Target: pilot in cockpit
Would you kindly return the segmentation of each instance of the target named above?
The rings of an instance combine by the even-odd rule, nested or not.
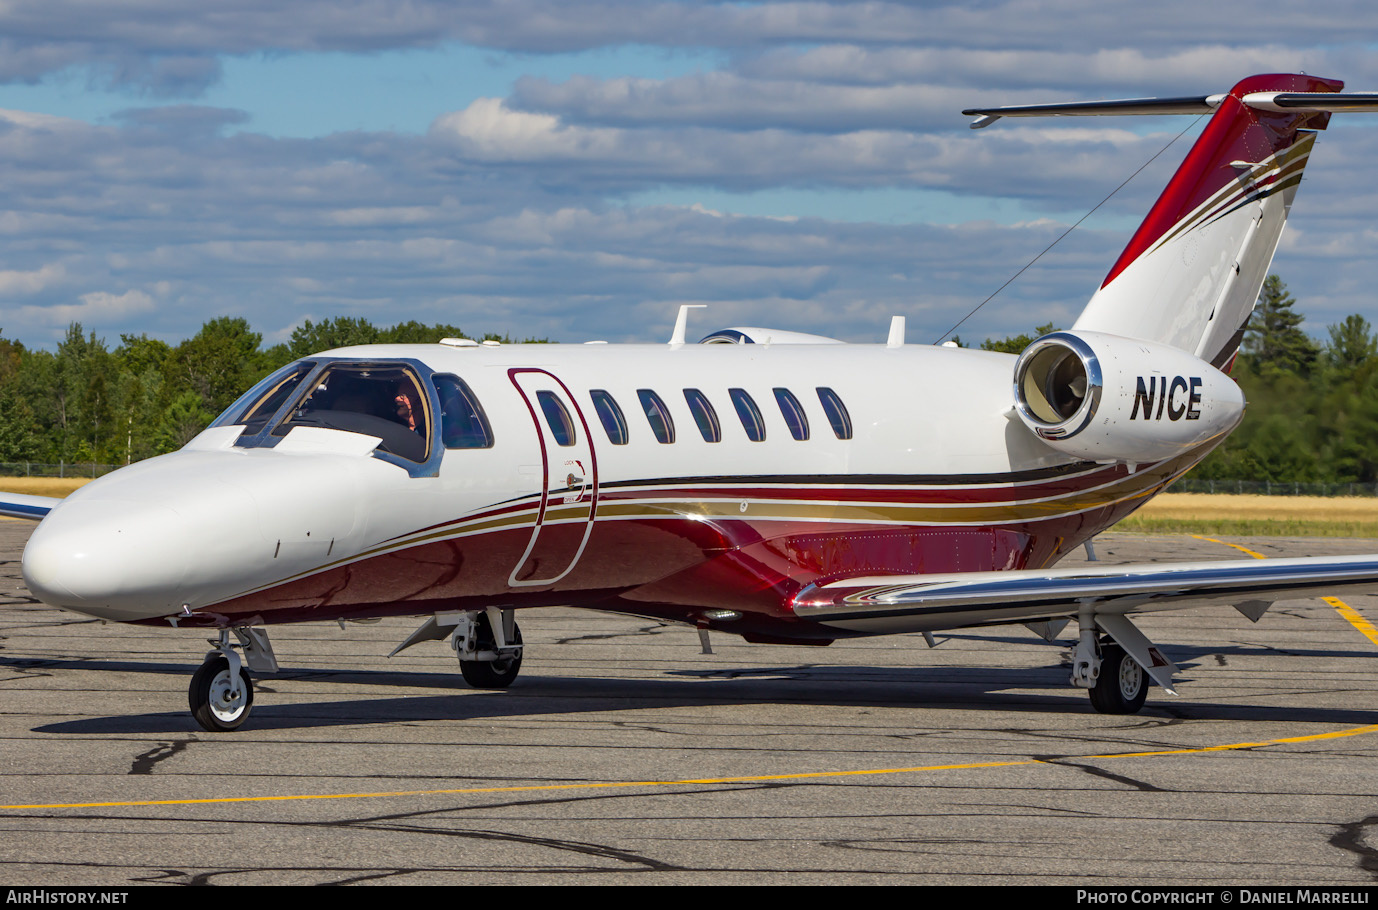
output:
[[[416,417],[415,412],[416,390],[410,382],[404,380],[398,383],[394,400],[396,419],[412,430],[416,430]]]

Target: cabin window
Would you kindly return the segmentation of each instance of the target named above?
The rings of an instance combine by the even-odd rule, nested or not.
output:
[[[441,410],[441,434],[443,446],[448,449],[491,448],[494,442],[492,431],[482,407],[467,384],[453,374],[440,374],[433,377],[433,382],[438,393]]]
[[[669,444],[675,442],[675,433],[673,421],[668,409],[663,401],[654,391],[647,389],[640,389],[637,393],[647,419],[656,438],[661,444]]]
[[[263,380],[222,413],[212,426],[244,425],[246,434],[253,435],[261,431],[287,400],[293,395],[299,384],[317,365],[312,361],[299,361],[275,372]]]
[[[821,404],[834,433],[838,439],[847,440],[852,438],[853,432],[852,425],[848,411],[841,399],[831,388],[819,387],[816,390]]]
[[[410,367],[394,364],[339,362],[328,365],[299,396],[287,418],[271,431],[273,436],[284,436],[294,428],[303,426],[338,430],[376,437],[380,440],[378,451],[390,453],[409,461],[426,462],[429,453],[430,401]]]
[[[575,444],[576,438],[575,426],[565,406],[554,393],[548,390],[538,390],[535,395],[556,443],[561,446],[571,446]]]
[[[609,392],[600,389],[590,390],[590,396],[594,405],[594,409],[600,420],[611,443],[618,445],[624,445],[628,443],[629,439],[628,427],[621,408]]]
[[[765,440],[765,425],[760,411],[753,399],[745,390],[738,388],[731,388],[729,392],[729,396],[740,419],[747,436],[752,441],[759,442]]]
[[[802,406],[798,400],[787,388],[774,388],[773,392],[789,430],[794,439],[798,441],[806,441],[809,437],[809,429],[808,420]]]
[[[721,441],[721,433],[719,421],[714,408],[705,395],[699,389],[685,389],[684,394],[688,405],[703,438],[707,442],[716,443]]]

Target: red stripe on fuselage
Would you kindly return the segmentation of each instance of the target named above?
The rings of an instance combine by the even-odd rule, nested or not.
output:
[[[799,626],[788,605],[802,585],[863,575],[1043,568],[1129,513],[1193,462],[1193,458],[1142,470],[1143,490],[1123,490],[1112,503],[1069,514],[964,527],[892,523],[848,523],[764,516],[696,516],[665,514],[595,522],[583,557],[560,583],[534,590],[512,591],[506,580],[530,538],[530,524],[466,533],[462,526],[476,516],[455,523],[455,537],[435,536],[380,553],[232,598],[178,621],[183,625],[231,625],[248,621],[276,623],[409,615],[501,605],[517,607],[575,605],[692,621],[706,608],[751,610],[757,633],[777,622],[799,627],[768,633],[781,637],[818,635]],[[1037,483],[966,491],[910,489],[899,502],[923,504],[931,493],[974,492],[985,497],[975,502],[1027,501],[1023,494],[1046,494],[1050,484]],[[800,489],[761,490],[788,500],[827,503],[841,491],[874,498],[876,490]],[[1116,468],[1104,468],[1051,483],[1075,495],[1115,479]],[[543,534],[583,535],[584,522],[550,525]],[[530,501],[487,511],[492,516],[535,507]],[[641,499],[662,499],[663,490],[641,489]]]

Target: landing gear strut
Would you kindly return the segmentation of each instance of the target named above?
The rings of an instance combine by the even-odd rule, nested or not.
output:
[[[248,627],[235,627],[233,631],[238,641],[237,645],[230,642],[230,630],[222,629],[218,639],[210,642],[215,648],[193,675],[188,692],[190,712],[202,728],[212,732],[228,732],[239,728],[247,718],[253,703],[253,684],[244,663],[257,672],[277,672],[278,666],[264,629]],[[245,654],[242,660],[236,648],[241,648]]]

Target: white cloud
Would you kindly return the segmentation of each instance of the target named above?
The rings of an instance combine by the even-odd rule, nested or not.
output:
[[[67,274],[64,266],[58,263],[49,263],[38,269],[29,271],[8,270],[0,271],[0,298],[39,293],[63,281]]]
[[[103,126],[24,111],[0,111],[0,293],[12,298],[5,329],[53,339],[66,321],[183,339],[211,315],[240,315],[277,338],[309,315],[457,322],[469,329],[561,338],[662,339],[679,301],[713,302],[705,323],[746,322],[867,340],[883,337],[890,314],[908,314],[913,339],[931,340],[1166,144],[1185,121],[1003,124],[977,133],[967,129],[962,107],[1091,97],[1220,91],[1249,71],[1293,68],[1349,76],[1359,90],[1378,68],[1361,41],[1378,13],[1356,2],[1250,11],[1177,0],[1134,8],[1081,0],[911,4],[889,3],[467,2],[352,0],[184,4],[166,0],[20,0],[0,5],[0,79],[36,79],[58,71],[147,93],[195,94],[216,78],[225,56],[329,51],[344,54],[463,41],[531,53],[635,44],[642,71],[611,72],[606,59],[587,57],[598,77],[566,74],[560,63],[518,82],[510,97],[484,97],[437,117],[426,136],[360,131],[315,139],[281,140],[250,133],[252,111],[184,105],[129,111]],[[1318,146],[1277,263],[1312,321],[1336,321],[1350,308],[1378,318],[1363,289],[1378,281],[1363,173],[1378,151],[1378,132],[1341,116]],[[1187,146],[1183,141],[960,330],[967,339],[1021,331],[1079,310],[1125,241],[1127,213],[1142,214]],[[944,210],[899,226],[871,223],[861,206],[838,218],[730,215],[732,193],[820,191],[844,206],[852,189],[954,199]],[[699,72],[667,77],[646,60],[645,47],[721,49]],[[674,191],[682,205],[628,206],[625,199]]]
[[[45,306],[30,305],[19,308],[16,314],[20,323],[31,323],[46,324],[53,327],[65,326],[73,322],[80,322],[88,326],[106,326],[119,323],[131,316],[148,312],[156,306],[153,297],[141,290],[131,289],[120,294],[102,291],[81,294],[79,304],[57,304]]]

